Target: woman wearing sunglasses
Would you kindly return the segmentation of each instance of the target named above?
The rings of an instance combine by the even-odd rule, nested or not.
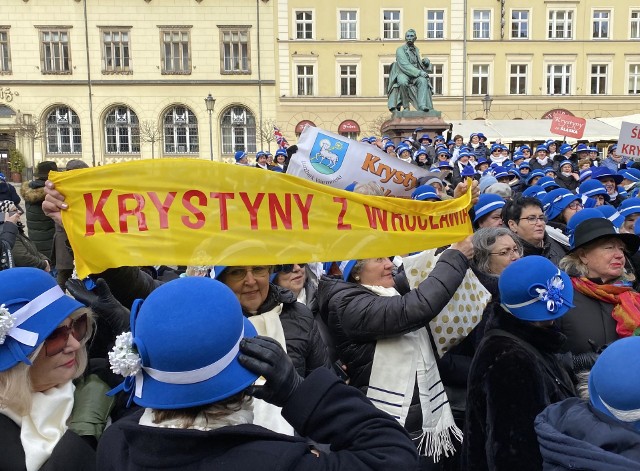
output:
[[[0,439],[2,454],[1,469],[52,470],[95,470],[95,450],[69,427],[74,406],[74,386],[72,381],[83,373],[87,364],[86,341],[92,330],[90,311],[77,301],[64,294],[50,274],[34,268],[13,268],[0,272]]]

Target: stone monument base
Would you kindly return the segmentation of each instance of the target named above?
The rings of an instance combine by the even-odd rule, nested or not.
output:
[[[449,129],[450,125],[443,120],[441,116],[441,112],[436,110],[432,110],[428,112],[416,111],[394,111],[391,118],[383,123],[381,127],[381,131],[382,135],[387,135],[397,144],[402,137],[407,137],[412,135],[415,129],[422,128],[418,133],[418,138],[425,133],[429,134],[432,139],[436,135],[440,134],[444,135],[445,131]]]

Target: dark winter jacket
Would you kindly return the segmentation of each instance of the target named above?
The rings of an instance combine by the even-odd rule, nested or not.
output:
[[[49,259],[43,254],[39,252],[34,242],[27,237],[22,229],[22,224],[18,221],[18,229],[19,229],[12,252],[15,266],[18,267],[33,267],[45,270],[49,264],[50,267]]]
[[[565,188],[573,192],[575,192],[578,187],[580,182],[573,177],[573,175],[565,176],[558,172],[558,176],[555,178],[555,182],[562,188]]]
[[[567,337],[567,341],[565,345],[565,350],[575,354],[590,352],[619,338],[616,329],[616,321],[611,317],[614,305],[590,297],[574,289],[574,296],[573,303],[575,307],[571,309],[562,317],[556,320],[556,324]]]
[[[536,247],[518,236],[519,240],[523,247],[523,256],[534,255],[539,255],[549,259],[553,263],[557,266],[560,260],[566,255],[567,251],[560,243],[552,239],[545,233],[542,247]]]
[[[542,460],[536,439],[534,424],[535,417],[548,405],[575,395],[571,378],[555,358],[554,353],[559,352],[566,338],[558,329],[536,327],[532,323],[521,321],[505,311],[499,306],[493,305],[495,309],[489,316],[485,335],[472,362],[468,385],[466,418],[462,457],[464,470],[479,470],[516,471],[541,470]],[[496,329],[500,329],[517,337],[494,336],[490,333]],[[531,346],[539,355],[530,351]]]
[[[91,471],[96,469],[95,451],[86,441],[70,430],[67,430],[55,447],[51,456],[40,469],[40,471]],[[0,439],[2,454],[0,465],[1,471],[25,471],[25,453],[20,438],[20,427],[5,415],[0,414]]]
[[[552,167],[552,163],[553,163],[551,158],[548,159],[546,164],[544,164],[544,165],[539,162],[537,158],[533,157],[529,160],[529,164],[531,171],[539,169],[543,169],[548,167]]]
[[[16,190],[14,186],[4,180],[0,179],[0,201],[8,200],[13,202],[17,207],[20,203],[21,199]]]
[[[282,410],[283,417],[300,433],[322,443],[331,443],[332,453],[318,457],[310,452],[306,440],[277,434],[256,425],[243,425],[229,426],[210,431],[147,427],[139,425],[140,411],[115,423],[106,430],[98,446],[98,469],[102,471],[126,471],[156,469],[187,471],[194,470],[287,470],[314,471],[327,470],[370,471],[407,470],[417,469],[417,456],[415,447],[396,420],[372,406],[359,391],[347,386],[326,370],[320,369],[308,377],[296,391]]]
[[[40,253],[51,259],[55,226],[54,221],[43,213],[42,206],[45,197],[44,186],[44,181],[38,180],[23,183],[21,189],[21,193],[25,201],[25,212],[29,237],[34,243]]]
[[[74,267],[74,263],[73,255],[66,232],[61,224],[55,224],[55,229],[52,250],[52,262],[58,270],[63,269],[72,270]]]
[[[19,230],[17,225],[11,222],[5,223],[4,220],[4,215],[0,215],[0,240],[6,241],[13,250]]]
[[[289,290],[271,284],[265,301],[258,310],[258,315],[272,309],[279,303],[283,303],[283,307],[280,317],[285,337],[287,352],[298,372],[303,377],[309,374],[312,370],[321,366],[330,366],[326,349],[313,318],[312,314],[306,306],[297,302],[294,294]],[[145,298],[162,282],[153,278],[136,267],[123,267],[107,270],[98,276],[105,279],[117,300],[129,309],[136,298]],[[245,311],[244,315],[249,318],[251,314]]]
[[[628,471],[640,469],[640,434],[629,426],[607,416],[594,408],[589,404],[577,398],[570,398],[548,407],[536,418],[535,427],[544,464],[544,471],[580,470],[589,471]]]

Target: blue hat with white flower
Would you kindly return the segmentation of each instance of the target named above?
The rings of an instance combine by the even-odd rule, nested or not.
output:
[[[588,381],[589,397],[592,406],[600,412],[632,427],[636,432],[640,432],[640,365],[636,362],[629,360],[637,358],[640,354],[640,337],[632,336],[615,341],[609,345],[599,356],[590,372]]]
[[[124,333],[116,338],[116,345],[109,355],[112,370],[126,377],[125,381],[110,393],[124,391],[130,393],[132,401],[143,407],[158,409],[179,409],[214,403],[241,392],[255,381],[258,375],[244,368],[238,361],[240,343],[242,339],[256,336],[257,332],[249,319],[245,318],[236,295],[225,285],[213,279],[201,277],[187,277],[173,280],[158,287],[144,300],[136,300],[131,311],[131,332]]]
[[[566,273],[556,267],[551,261],[544,257],[535,255],[531,255],[515,261],[505,268],[498,281],[499,291],[501,295],[501,306],[515,317],[521,320],[530,322],[554,320],[562,316],[573,307],[573,286],[569,277]]]
[[[441,198],[438,195],[434,187],[430,185],[425,184],[417,187],[413,192],[411,196],[412,199],[422,201],[434,199],[440,202]]]
[[[473,207],[474,214],[475,216],[473,222],[477,222],[481,218],[490,213],[505,206],[505,201],[502,197],[497,194],[485,194],[480,195],[477,202]]]
[[[42,270],[28,267],[17,267],[0,271],[0,371],[6,371],[21,362],[31,365],[29,357],[65,319],[78,309],[85,306],[64,293],[51,275]]]

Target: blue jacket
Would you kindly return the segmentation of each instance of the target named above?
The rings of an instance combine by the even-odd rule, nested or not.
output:
[[[544,471],[576,470],[611,471],[628,471],[640,469],[640,434],[630,427],[607,416],[592,408],[589,404],[578,398],[571,398],[549,406],[536,417],[535,427],[543,460]]]

